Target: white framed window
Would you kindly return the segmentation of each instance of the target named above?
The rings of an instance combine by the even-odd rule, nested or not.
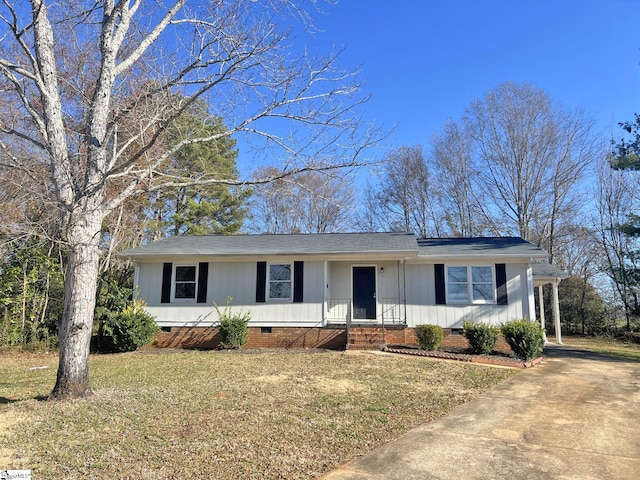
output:
[[[194,264],[195,265],[174,265],[174,271],[173,298],[176,300],[183,300],[187,301],[196,299],[197,291],[198,265]]]
[[[446,289],[447,303],[483,303],[488,304],[495,303],[495,275],[493,266],[450,265],[446,269]]]
[[[292,300],[293,286],[293,267],[292,263],[274,263],[269,265],[268,271],[267,294],[267,298],[270,300]]]
[[[473,303],[495,303],[495,285],[493,267],[489,266],[471,266],[471,298]]]

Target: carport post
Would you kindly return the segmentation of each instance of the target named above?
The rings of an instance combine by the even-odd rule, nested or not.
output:
[[[563,345],[561,332],[560,315],[559,308],[558,285],[560,280],[558,279],[552,283],[553,299],[553,303],[554,323],[556,339],[557,344]]]
[[[543,285],[539,285],[538,288],[539,305],[540,315],[540,321],[544,337],[544,344],[549,343],[546,335],[546,325],[544,307],[544,302]]]

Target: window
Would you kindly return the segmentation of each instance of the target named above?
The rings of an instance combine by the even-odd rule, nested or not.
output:
[[[494,303],[494,292],[492,268],[488,266],[472,266],[471,271],[472,281],[471,285],[472,289],[472,301],[482,303]]]
[[[271,300],[291,300],[292,296],[292,264],[269,264],[268,291],[268,298]]]
[[[187,266],[175,266],[175,280],[174,299],[196,299],[197,283],[197,265],[189,265]]]
[[[490,266],[448,266],[446,283],[447,289],[447,303],[495,303],[495,292],[493,268]]]
[[[447,267],[447,303],[461,303],[468,302],[469,297],[468,290],[469,289],[467,271],[468,270],[466,266]]]

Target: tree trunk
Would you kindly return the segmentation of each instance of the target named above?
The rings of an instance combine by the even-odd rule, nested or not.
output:
[[[100,237],[101,215],[93,208],[77,217],[79,221],[69,227],[69,251],[65,285],[65,301],[63,317],[59,327],[60,351],[56,384],[48,399],[59,400],[86,397],[92,394],[89,384],[89,357],[100,255],[98,242]]]
[[[26,268],[27,270],[27,265],[23,263],[22,270],[23,275],[22,296],[22,313],[21,336],[21,343],[22,347],[26,347],[27,343],[26,328],[26,315],[27,291],[28,285]]]

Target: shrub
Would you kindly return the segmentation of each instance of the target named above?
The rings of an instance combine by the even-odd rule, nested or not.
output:
[[[632,343],[640,345],[640,332],[625,332],[621,337],[623,340]]]
[[[519,357],[525,360],[530,360],[537,357],[542,353],[544,345],[544,333],[539,323],[526,318],[521,320],[515,320],[508,322],[501,327],[502,334],[514,353]]]
[[[111,337],[113,345],[116,351],[124,352],[133,351],[150,342],[153,335],[159,331],[159,328],[155,322],[155,317],[151,315],[144,310],[145,305],[143,301],[139,300],[134,300],[132,305],[125,307],[122,311],[109,314],[104,325],[105,333]]]
[[[219,317],[219,324],[221,339],[221,344],[223,348],[232,349],[238,349],[247,343],[248,339],[248,324],[250,320],[250,313],[232,313],[230,306],[232,298],[229,297],[222,313],[217,304],[214,303],[214,307]]]
[[[444,332],[441,326],[426,324],[416,325],[415,330],[419,345],[421,350],[426,350],[430,351],[437,350],[444,337]]]
[[[464,323],[463,334],[468,341],[470,348],[474,353],[485,354],[489,354],[496,347],[500,334],[500,327],[483,323],[472,323],[465,320]]]

